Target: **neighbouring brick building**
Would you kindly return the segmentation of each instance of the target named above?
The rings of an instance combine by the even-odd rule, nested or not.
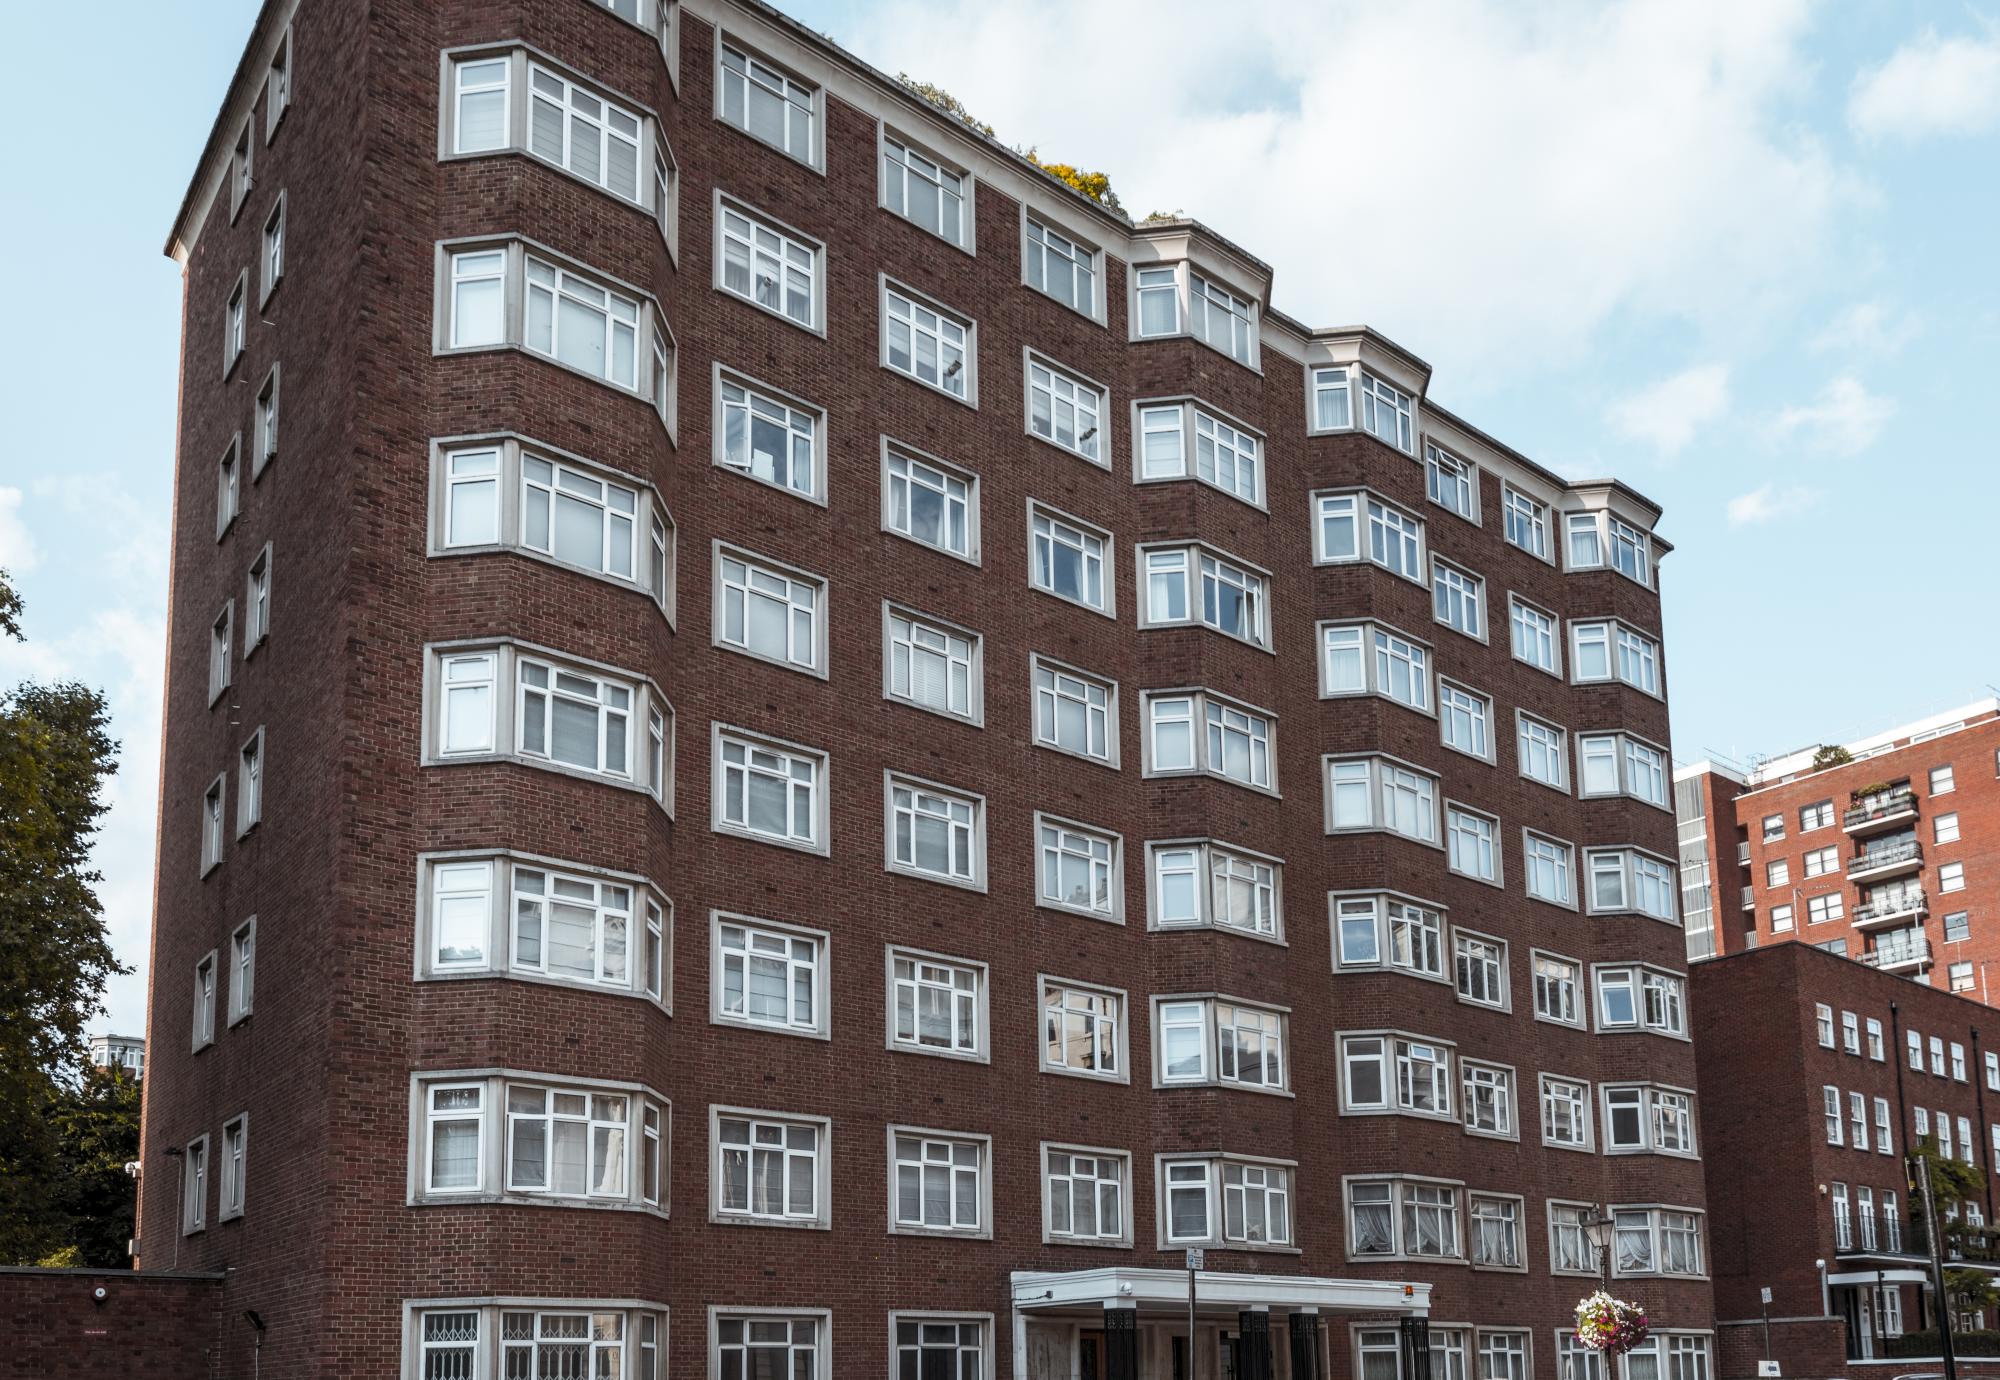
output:
[[[216,1374],[249,1375],[256,1311],[266,1371],[291,1376],[1138,1377],[1187,1375],[1185,1247],[1202,1247],[1196,1376],[1500,1379],[1598,1376],[1566,1330],[1607,1237],[1614,1288],[1649,1305],[1659,1333],[1630,1380],[1708,1380],[1713,1373],[1701,1132],[1675,885],[1655,506],[1616,482],[1567,482],[1429,401],[1429,367],[1369,329],[1311,329],[1272,307],[1270,268],[1198,223],[1108,212],[805,29],[749,0],[273,0],[264,6],[171,239],[186,295],[140,1265],[229,1270]]]
[[[1991,1003],[2000,989],[2000,791],[2000,699],[1989,698],[1855,741],[1838,749],[1848,760],[1816,769],[1817,747],[1763,761],[1751,772],[1707,760],[1675,772],[1676,807],[1681,829],[1682,890],[1691,960],[1777,942],[1803,940],[1898,974]]]
[[[1697,963],[1689,974],[1707,1143],[1704,1148],[1721,1373],[1750,1376],[1764,1353],[1763,1318],[1772,1319],[1771,1352],[1786,1376],[1875,1375],[1934,1371],[1940,1352],[1924,1215],[1905,1158],[1919,1142],[1982,1171],[1985,1186],[1959,1208],[1943,1204],[1945,1261],[1951,1268],[2000,1275],[1994,1169],[2000,1154],[2000,1014],[1983,1004],[1921,986],[1811,945],[1781,944]],[[1953,1326],[1986,1333],[1960,1344],[1962,1373],[2000,1374],[1995,1311],[1961,1313]]]

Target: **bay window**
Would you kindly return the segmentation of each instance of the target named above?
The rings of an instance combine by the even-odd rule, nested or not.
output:
[[[1692,1093],[1646,1084],[1605,1086],[1602,1090],[1606,1153],[1652,1153],[1692,1158],[1696,1155]],[[1836,1101],[1833,1114],[1837,1120],[1840,1112]]]
[[[1418,842],[1435,845],[1439,842],[1437,778],[1390,757],[1326,757],[1324,760],[1327,832],[1378,831],[1394,833]]]
[[[1391,893],[1336,894],[1332,897],[1336,970],[1392,969],[1444,981],[1443,918],[1435,907]]]
[[[1411,638],[1388,625],[1372,623],[1321,623],[1321,697],[1372,694],[1387,698],[1423,713],[1434,713],[1431,679],[1431,650],[1428,644]]]
[[[416,1078],[417,1128],[411,1139],[418,1158],[418,1201],[448,1201],[467,1194],[486,1200],[562,1200],[574,1206],[633,1207],[665,1212],[663,1131],[668,1105],[641,1085],[590,1080],[550,1081],[498,1072]]]
[[[1315,563],[1322,564],[1369,562],[1421,585],[1427,583],[1423,565],[1424,527],[1422,520],[1367,490],[1356,490],[1315,495]]]
[[[1668,793],[1669,763],[1666,751],[1627,733],[1578,734],[1579,790],[1583,796],[1626,795],[1663,808],[1670,808]]]
[[[1165,1205],[1160,1217],[1159,1245],[1162,1250],[1188,1244],[1249,1249],[1290,1249],[1294,1244],[1294,1163],[1226,1154],[1209,1157],[1162,1156],[1157,1162],[1157,1200]]]
[[[1586,861],[1589,878],[1589,909],[1592,914],[1633,912],[1670,923],[1678,923],[1675,896],[1677,884],[1673,864],[1632,848],[1586,850]]]
[[[1281,865],[1277,860],[1210,839],[1148,843],[1150,918],[1155,928],[1212,926],[1277,939],[1283,936]]]
[[[1662,694],[1660,671],[1660,651],[1657,641],[1615,620],[1586,620],[1571,623],[1572,681],[1578,684],[1618,681],[1657,698]]]
[[[1342,1113],[1394,1113],[1454,1120],[1452,1046],[1420,1036],[1391,1032],[1341,1035]]]
[[[1594,976],[1598,995],[1597,1022],[1599,1030],[1640,1030],[1677,1037],[1686,1037],[1686,983],[1680,975],[1639,965],[1597,968]]]
[[[1288,1030],[1289,1015],[1285,1009],[1256,1006],[1226,996],[1199,998],[1154,997],[1156,1041],[1155,1078],[1156,1086],[1221,1085],[1271,1092],[1289,1091]]]
[[[1501,885],[1499,853],[1499,820],[1495,817],[1454,804],[1448,804],[1445,811],[1448,866],[1451,871],[1496,885]]]
[[[415,1369],[404,1374],[422,1380],[484,1376],[585,1376],[652,1380],[665,1374],[663,1352],[668,1314],[664,1304],[632,1305],[565,1300],[509,1300],[505,1305],[479,1300],[429,1302],[408,1312],[405,1325]]]
[[[1665,1206],[1633,1207],[1613,1205],[1610,1211],[1613,1219],[1613,1272],[1615,1276],[1660,1275],[1699,1277],[1706,1274],[1702,1239],[1703,1213],[1691,1210]]]
[[[1139,550],[1139,577],[1143,590],[1143,626],[1202,625],[1268,650],[1270,645],[1269,582],[1267,574],[1215,549],[1198,544],[1191,546],[1142,546]]]
[[[1464,1254],[1460,1228],[1460,1187],[1456,1182],[1399,1176],[1351,1180],[1346,1184],[1347,1212],[1347,1252],[1349,1259],[1405,1258],[1420,1259],[1461,1259]]]
[[[1191,399],[1148,400],[1137,405],[1135,478],[1140,482],[1192,478],[1259,508],[1264,505],[1263,444],[1261,435]]]
[[[1275,721],[1263,712],[1206,691],[1148,691],[1142,697],[1145,726],[1146,776],[1198,773],[1213,775],[1262,791],[1276,791],[1273,773]]]

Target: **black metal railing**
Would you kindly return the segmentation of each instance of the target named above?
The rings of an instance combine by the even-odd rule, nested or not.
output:
[[[1876,1354],[1881,1359],[1929,1359],[1941,1357],[1942,1351],[1941,1338],[1936,1330],[1903,1333],[1892,1337],[1877,1338],[1874,1343]],[[2000,1356],[2000,1331],[1967,1331],[1953,1328],[1952,1339],[1955,1354],[1960,1357],[1975,1356],[1983,1357]]]
[[[1927,1253],[1927,1237],[1923,1234],[1921,1217],[1913,1217],[1900,1213],[1850,1211],[1844,1214],[1836,1209],[1834,1215],[1836,1251],[1843,1254],[1857,1253],[1904,1254],[1921,1255]]]
[[[1857,802],[1843,813],[1843,827],[1850,827],[1886,816],[1914,810],[1917,800],[1912,788],[1906,786],[1878,794]]]
[[[1874,869],[1922,859],[1923,853],[1921,844],[1914,840],[1907,840],[1894,845],[1863,850],[1853,855],[1848,864],[1849,875]]]

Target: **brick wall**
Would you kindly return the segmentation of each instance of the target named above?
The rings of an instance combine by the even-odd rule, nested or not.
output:
[[[0,1319],[5,1319],[8,1341],[7,1369],[11,1374],[73,1377],[77,1380],[196,1380],[217,1374],[218,1349],[250,1348],[251,1329],[239,1321],[231,1332],[223,1315],[224,1281],[220,1274],[34,1269],[0,1267]]]

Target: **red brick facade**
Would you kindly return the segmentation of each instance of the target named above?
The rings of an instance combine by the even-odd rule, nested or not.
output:
[[[187,298],[140,1263],[234,1268],[232,1291],[268,1320],[263,1363],[282,1375],[418,1375],[419,1301],[526,1300],[667,1321],[663,1374],[710,1375],[715,1310],[793,1310],[831,1331],[832,1375],[884,1374],[895,1311],[978,1320],[994,1376],[1097,1373],[1101,1317],[1019,1318],[1011,1273],[1179,1270],[1181,1248],[1164,1249],[1155,1157],[1198,1152],[1281,1161],[1295,1244],[1212,1249],[1218,1291],[1235,1275],[1375,1282],[1374,1298],[1479,1345],[1487,1332],[1525,1332],[1527,1373],[1556,1376],[1556,1339],[1590,1273],[1552,1274],[1548,1202],[1703,1207],[1702,1162],[1673,1154],[1606,1155],[1604,1082],[1695,1087],[1687,1039],[1537,1020],[1533,951],[1575,961],[1584,1013],[1597,1008],[1593,964],[1644,964],[1671,980],[1686,968],[1678,926],[1528,898],[1524,829],[1573,845],[1568,887],[1587,895],[1586,848],[1674,857],[1667,802],[1579,797],[1579,733],[1616,730],[1665,748],[1656,538],[1640,581],[1570,564],[1565,515],[1607,512],[1644,536],[1658,512],[1617,485],[1569,485],[1422,400],[1428,369],[1372,333],[1309,331],[1267,310],[1269,269],[1192,224],[1138,229],[1087,204],[756,5],[686,5],[671,46],[588,0],[268,4],[178,231]],[[506,849],[671,900],[664,1001],[572,983],[434,972],[432,855]],[[639,701],[672,706],[668,799],[496,753],[442,760],[429,647],[498,637],[620,672]],[[605,467],[670,510],[676,539],[673,600],[507,548],[439,554],[435,440],[500,433]],[[599,1079],[667,1111],[662,1203],[588,1204],[502,1191],[491,1173],[457,1202],[427,1189],[426,1078],[483,1084],[486,1165],[498,1164],[502,1083]],[[670,429],[649,401],[519,349],[446,348],[441,242],[514,236],[625,286],[670,329],[676,357]],[[676,252],[647,212],[519,151],[440,159],[440,53],[481,44],[550,63],[654,118],[679,172]],[[827,1229],[780,1230],[715,1221],[711,1107],[825,1118]],[[1452,1118],[1344,1113],[1340,1035],[1398,1030],[1514,1070],[1513,1135],[1468,1135],[1456,1057],[1447,1082]],[[824,934],[823,1040],[717,1021],[713,912],[756,917]],[[1322,698],[1318,622],[1373,619],[1425,644],[1432,705],[1443,675],[1489,698],[1490,762],[1442,747],[1439,718],[1381,697]],[[1155,1087],[1156,996],[1220,994],[1286,1012],[1282,1096],[1238,1086]],[[1282,934],[1152,927],[1147,842],[1211,838],[1282,862]],[[716,828],[714,724],[822,752],[820,848],[795,851]],[[724,542],[821,580],[825,658],[810,674],[717,645],[714,543]],[[715,463],[718,365],[821,409],[825,501],[810,501]],[[1268,649],[1204,626],[1142,627],[1139,544],[1197,540],[1266,575]],[[1268,727],[1269,790],[1209,775],[1152,774],[1144,695],[1193,686],[1255,708]],[[890,1126],[982,1138],[982,1229],[964,1238],[887,1231]],[[1255,503],[1201,481],[1136,482],[1135,400],[1186,397],[1260,436]],[[977,886],[948,886],[886,868],[885,771],[978,795],[985,862]],[[1186,259],[1259,304],[1256,368],[1192,338],[1132,339],[1133,262]],[[820,246],[817,331],[716,288],[719,194]],[[915,1053],[889,1039],[888,947],[945,955],[984,972],[978,1058]],[[960,722],[884,696],[885,601],[977,633],[983,717]],[[824,172],[716,118],[717,25],[815,90]],[[1370,1261],[1350,1238],[1343,1179],[1400,1173],[1453,1186],[1459,1258]],[[977,477],[977,559],[957,559],[884,530],[883,438]],[[1509,595],[1555,615],[1568,671],[1571,621],[1614,619],[1652,643],[1660,693],[1544,673],[1509,654]],[[1335,968],[1332,893],[1412,895],[1444,914],[1440,979]],[[948,245],[879,205],[879,115],[972,173],[973,255]],[[884,276],[973,321],[974,407],[882,366]],[[1324,757],[1393,756],[1432,780],[1435,844],[1378,831],[1330,834]],[[1071,1245],[1045,1237],[1044,1142],[1123,1154],[1126,1245]],[[1119,991],[1127,1051],[1116,1080],[1040,1072],[1040,983],[1050,977]],[[1406,580],[1375,564],[1316,561],[1315,494],[1362,486],[1422,522],[1425,563]],[[1118,839],[1117,924],[1038,903],[1037,815],[1077,821]],[[1115,767],[1035,745],[1034,657],[1116,684]],[[1413,455],[1362,431],[1309,434],[1311,365],[1343,361],[1409,383]],[[1030,503],[1104,531],[1111,617],[1031,587]],[[1027,349],[1104,388],[1099,465],[1027,433]],[[1094,240],[1098,321],[1022,283],[1023,201],[1070,236]],[[210,627],[268,541],[274,570],[269,641],[228,655],[233,684],[210,706]],[[217,455],[255,434],[254,398],[274,362],[283,368],[282,443],[217,539]],[[226,378],[218,355],[229,297],[282,193],[287,267]],[[230,1024],[230,972],[217,983],[214,1041],[190,1053],[198,963],[257,917],[254,1011]],[[1468,1264],[1469,1191],[1516,1196],[1525,1270]],[[1619,1278],[1662,1327],[1704,1337],[1713,1315],[1706,1276]],[[1543,1071],[1590,1083],[1591,1153],[1545,1147],[1535,1087]],[[1442,844],[1447,801],[1497,817],[1500,886],[1450,872]],[[1461,1000],[1450,979],[1456,927],[1505,943],[1503,1009]],[[1484,578],[1483,639],[1434,618],[1431,555]],[[1477,465],[1477,524],[1426,497],[1426,440]],[[1563,790],[1521,774],[1516,710],[1565,731]],[[1545,560],[1506,541],[1503,483],[1548,505]],[[218,1195],[226,1123],[249,1114],[243,1215],[224,1220]],[[183,1236],[179,1149],[209,1137],[204,1227]],[[238,752],[263,728],[263,818],[237,837]],[[1321,1313],[1331,1376],[1355,1373],[1359,1302]],[[202,872],[202,794],[221,772],[229,784],[221,862]],[[293,102],[272,136],[258,86],[284,32]],[[226,163],[244,119],[254,120],[253,185],[232,221]],[[1172,1315],[1142,1307],[1142,1373],[1165,1380]],[[218,1373],[248,1374],[249,1348],[228,1333]],[[620,1374],[646,1364],[628,1331]]]
[[[254,1328],[230,1313],[223,1274],[177,1274],[163,1269],[147,1272],[0,1268],[0,1314],[9,1330],[8,1372],[19,1375],[62,1375],[84,1380],[196,1380],[216,1373],[217,1355],[233,1343],[232,1332],[242,1333],[244,1347],[254,1350]]]

